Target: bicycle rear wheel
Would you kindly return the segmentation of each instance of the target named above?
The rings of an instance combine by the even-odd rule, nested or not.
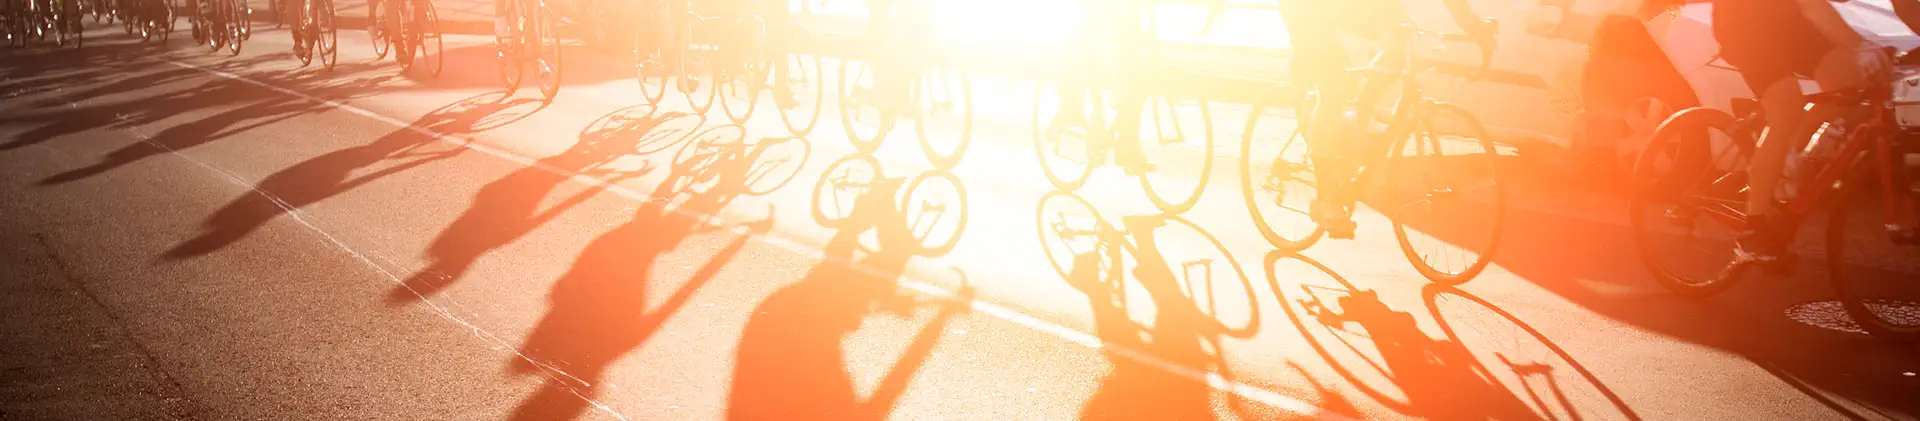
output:
[[[376,60],[385,59],[393,41],[385,26],[387,20],[393,14],[385,4],[388,0],[370,0],[369,5],[369,34]]]
[[[1388,214],[1394,224],[1394,232],[1405,255],[1419,273],[1436,283],[1454,286],[1472,279],[1485,269],[1500,244],[1505,221],[1505,188],[1499,175],[1499,151],[1480,122],[1463,108],[1449,104],[1426,103],[1420,106],[1416,129],[1400,146],[1393,149],[1388,166]]]
[[[243,42],[246,37],[245,21],[246,17],[242,15],[242,9],[239,9],[240,5],[237,0],[235,0],[234,9],[229,12],[230,19],[226,29],[227,46],[230,56],[237,56],[241,50]]]
[[[1161,158],[1153,171],[1140,174],[1137,178],[1152,203],[1164,213],[1173,214],[1185,212],[1197,204],[1211,175],[1214,152],[1213,129],[1208,103],[1203,100],[1159,97],[1149,99],[1139,106],[1145,107],[1139,129],[1139,140],[1146,156]]]
[[[1681,111],[1660,124],[1640,155],[1631,182],[1635,190],[1630,199],[1630,214],[1640,255],[1653,278],[1663,286],[1683,296],[1704,297],[1724,290],[1745,275],[1747,265],[1734,265],[1734,241],[1745,220],[1744,213],[1745,168],[1750,157],[1751,135],[1733,132],[1735,123],[1733,117],[1720,110],[1702,107]],[[1732,139],[1730,153],[1714,153],[1713,143],[1727,142],[1718,139]]]
[[[789,104],[781,104],[784,99],[776,98],[776,105],[783,123],[794,137],[805,137],[816,127],[822,113],[823,98],[827,95],[821,60],[815,56],[796,54],[787,54],[784,69],[776,68],[772,75],[774,86],[783,86],[793,101]],[[781,95],[780,91],[776,90],[774,95]]]
[[[842,59],[839,80],[839,106],[841,119],[849,140],[856,150],[866,153],[871,153],[878,149],[886,136],[894,127],[893,119],[887,118],[874,103],[876,91],[871,63]]]
[[[743,125],[750,120],[757,107],[760,89],[767,77],[764,70],[766,66],[763,62],[752,62],[738,65],[713,66],[712,79],[716,81],[715,90],[723,112],[734,125]],[[719,54],[732,54],[727,51]]]
[[[1885,173],[1875,170],[1898,167],[1899,162],[1878,162],[1873,159],[1888,159],[1869,152],[1852,161],[1850,175],[1841,184],[1831,203],[1826,239],[1828,277],[1840,298],[1842,307],[1860,329],[1878,338],[1896,342],[1920,342],[1920,244],[1898,244],[1885,227],[1901,219],[1884,211],[1903,208],[1899,203],[1884,207],[1875,198],[1903,201],[1905,211],[1913,211],[1920,194],[1912,190],[1912,180],[1901,177],[1880,177]],[[1886,179],[1894,183],[1887,189]]]
[[[712,109],[717,97],[716,80],[702,80],[694,75],[710,75],[711,73],[694,69],[698,66],[715,66],[710,46],[696,44],[697,38],[688,35],[686,43],[679,46],[681,50],[677,72],[681,81],[678,87],[694,112],[703,116]]]
[[[1034,146],[1044,174],[1057,190],[1069,192],[1076,190],[1089,179],[1094,168],[1102,162],[1104,150],[1097,145],[1105,129],[1093,127],[1106,120],[1093,118],[1092,113],[1103,106],[1088,105],[1080,107],[1080,115],[1064,113],[1063,101],[1070,99],[1082,100],[1089,104],[1101,104],[1099,92],[1076,92],[1067,94],[1079,98],[1061,98],[1059,85],[1043,82],[1037,89],[1034,102]]]
[[[316,8],[315,15],[316,34],[314,42],[315,54],[322,63],[324,70],[331,71],[336,67],[338,50],[337,39],[337,30],[334,11],[333,0],[307,0]]]
[[[420,57],[420,64],[427,72],[429,76],[436,77],[442,73],[444,62],[444,49],[440,24],[436,9],[430,1],[422,1],[419,10],[422,14],[418,27],[414,28],[418,36]]]
[[[527,0],[498,0],[506,3],[504,9],[514,12],[508,18],[508,34],[503,37],[496,35],[496,57],[505,91],[511,92],[518,89],[524,77],[524,63],[522,57],[526,52],[524,47],[529,44],[523,40],[529,33],[529,28],[526,10],[528,6],[521,2]]]
[[[924,154],[936,168],[951,169],[958,165],[970,142],[974,114],[970,82],[964,74],[939,70],[929,70],[914,87],[914,100],[916,104],[916,133]]]
[[[634,62],[637,83],[640,89],[642,98],[649,105],[658,105],[663,101],[672,76],[667,70],[666,58],[661,53],[656,37],[650,36],[647,31],[651,27],[643,27],[634,30],[632,55]]]
[[[537,2],[533,12],[537,13],[534,33],[538,34],[536,70],[539,87],[544,99],[550,101],[557,97],[562,79],[562,48],[559,28],[555,11],[543,0],[532,0]]]
[[[1311,203],[1318,195],[1317,181],[1310,157],[1311,148],[1305,137],[1305,122],[1310,119],[1317,104],[1317,96],[1310,94],[1304,96],[1295,104],[1281,92],[1284,88],[1276,88],[1263,96],[1261,101],[1253,107],[1244,128],[1239,163],[1243,197],[1256,228],[1275,247],[1290,252],[1305,250],[1322,238],[1325,233],[1310,216]]]

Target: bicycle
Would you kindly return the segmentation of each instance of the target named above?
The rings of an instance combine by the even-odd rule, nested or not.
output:
[[[297,26],[291,33],[294,39],[295,54],[303,67],[309,65],[317,56],[326,71],[333,70],[337,62],[338,47],[337,42],[337,30],[332,0],[302,0],[305,6],[299,9],[300,15]]]
[[[70,44],[75,48],[83,47],[84,35],[84,17],[86,12],[82,10],[81,0],[52,0],[52,8],[48,10],[48,24],[56,39],[56,45],[64,47]]]
[[[430,76],[438,76],[443,69],[444,52],[441,32],[437,11],[430,1],[420,0],[383,0],[369,5],[374,10],[386,9],[387,13],[383,15],[375,11],[375,17],[370,20],[369,35],[373,40],[377,57],[384,58],[390,44],[403,73],[414,68],[419,63]],[[389,35],[387,29],[398,29]],[[385,4],[384,8],[376,5]]]
[[[226,48],[231,55],[236,55],[241,51],[243,41],[250,38],[251,30],[251,9],[246,6],[245,0],[187,0],[199,2],[194,15],[190,20],[192,26],[193,36],[196,41],[205,43],[213,52]]]
[[[752,13],[753,17],[723,20],[714,44],[720,49],[717,57],[721,64],[715,67],[713,79],[714,92],[724,112],[735,125],[743,125],[751,118],[758,104],[761,91],[772,91],[782,122],[795,137],[805,136],[817,123],[825,87],[820,82],[821,67],[819,58],[781,50],[781,45],[790,46],[807,33],[789,21],[773,22],[760,13]],[[802,103],[800,96],[810,85],[811,104]],[[781,42],[770,39],[775,32],[785,35]],[[709,22],[706,17],[696,17],[696,21]]]
[[[551,101],[558,93],[561,76],[561,46],[555,14],[548,0],[501,0],[509,2],[505,8],[513,13],[508,20],[508,34],[496,37],[496,55],[507,91],[513,91],[519,89],[526,66],[533,65],[538,87],[545,100]]]
[[[1311,92],[1297,97],[1282,94],[1288,87],[1275,88],[1256,104],[1244,128],[1239,166],[1244,201],[1259,232],[1275,247],[1294,253],[1308,248],[1330,233],[1310,218],[1309,204],[1320,191],[1316,168],[1305,133],[1315,108],[1333,103],[1344,105],[1349,127],[1364,142],[1353,149],[1356,165],[1345,185],[1356,193],[1370,181],[1374,172],[1383,168],[1388,176],[1385,213],[1393,224],[1394,234],[1404,254],[1417,271],[1434,283],[1453,285],[1469,281],[1485,269],[1499,245],[1504,226],[1506,192],[1498,170],[1499,150],[1480,121],[1462,107],[1430,99],[1420,85],[1421,75],[1441,64],[1416,55],[1418,40],[1437,38],[1446,43],[1469,42],[1480,44],[1480,73],[1489,68],[1495,48],[1490,38],[1422,31],[1408,25],[1399,28],[1367,67],[1351,70],[1362,75],[1361,96],[1351,102],[1330,100]],[[1285,138],[1264,138],[1263,126],[1291,122],[1296,126]],[[1448,239],[1433,238],[1439,250],[1422,250],[1415,239],[1444,236]],[[1460,223],[1469,217],[1486,221]],[[1468,255],[1456,260],[1451,251]]]
[[[968,220],[968,204],[966,191],[958,178],[949,172],[937,169],[921,173],[910,179],[884,176],[878,159],[869,154],[855,153],[836,161],[823,173],[812,194],[811,212],[816,222],[825,227],[841,230],[875,228],[877,245],[862,240],[859,246],[869,254],[884,250],[928,257],[944,256],[957,246]],[[891,215],[899,218],[879,216]]]
[[[1920,342],[1920,265],[1920,186],[1915,186],[1915,167],[1920,167],[1920,144],[1895,121],[1892,93],[1906,82],[1895,81],[1892,88],[1854,89],[1810,95],[1809,104],[1844,108],[1852,112],[1835,121],[1823,122],[1799,157],[1789,153],[1789,172],[1779,204],[1786,227],[1800,227],[1826,205],[1826,275],[1840,297],[1840,304],[1861,331],[1894,342]],[[1735,233],[1746,229],[1745,196],[1748,192],[1746,166],[1751,163],[1758,132],[1766,127],[1764,116],[1752,100],[1742,100],[1735,105],[1738,116],[1713,108],[1699,107],[1682,110],[1660,124],[1635,164],[1635,191],[1629,202],[1638,251],[1654,280],[1682,296],[1703,297],[1722,292],[1758,265],[1733,253]],[[1875,220],[1854,208],[1878,193],[1882,220]],[[1791,252],[1767,272],[1788,274],[1796,255]],[[1705,251],[1712,247],[1711,261],[1689,261],[1678,256],[1689,251]],[[1920,69],[1904,65],[1898,72],[1910,81]],[[1681,250],[1662,250],[1664,243],[1684,243]],[[1887,293],[1895,298],[1872,298],[1872,293]],[[1863,251],[1865,256],[1847,255],[1848,250]]]
[[[1137,68],[1127,69],[1128,64],[1100,65],[1105,59],[1096,57],[1099,46],[1091,40],[1076,48],[1086,53],[1069,66],[1069,71],[1054,82],[1039,83],[1034,99],[1033,144],[1045,176],[1058,191],[1075,192],[1092,178],[1095,169],[1106,164],[1123,137],[1118,133],[1124,122],[1116,121],[1122,107],[1139,107],[1138,121],[1132,122],[1142,147],[1161,148],[1143,151],[1142,156],[1187,157],[1198,154],[1197,178],[1191,181],[1163,174],[1192,171],[1191,161],[1160,162],[1157,171],[1143,171],[1135,175],[1152,204],[1169,215],[1184,212],[1197,204],[1211,175],[1214,143],[1209,103],[1201,98],[1181,98],[1177,82],[1193,79],[1185,71],[1163,63],[1157,38],[1146,34],[1139,46],[1141,55]],[[1123,103],[1121,88],[1139,90],[1141,103]],[[1143,34],[1158,33],[1150,13]],[[1163,194],[1170,187],[1185,193]],[[1102,69],[1119,69],[1130,76]],[[1138,80],[1122,80],[1125,75]],[[1182,187],[1190,181],[1190,189]]]
[[[130,0],[135,2],[135,6],[124,8],[122,20],[124,28],[129,35],[138,35],[143,42],[150,42],[157,37],[162,44],[167,41],[175,28],[176,17],[173,5],[170,0]]]
[[[931,37],[919,32],[932,30],[924,27],[866,34],[869,58],[843,58],[839,71],[838,105],[843,126],[855,150],[870,154],[877,150],[903,118],[912,122],[923,153],[934,166],[945,170],[957,166],[970,142],[974,111],[969,78],[963,73],[935,68],[930,62],[937,58],[938,49]],[[876,85],[876,79],[896,76],[908,79],[903,86],[905,98],[900,110],[891,110],[879,103],[884,101],[883,95],[895,95]],[[898,0],[902,8],[925,7],[928,0]],[[923,59],[902,59],[887,55],[921,54]],[[906,22],[904,26],[924,26],[927,22]],[[953,140],[944,142],[939,138],[953,135]],[[875,16],[871,19],[894,19],[888,16]],[[902,10],[900,14],[910,16],[915,13]],[[925,66],[913,70],[907,66]]]
[[[1118,228],[1101,217],[1097,209],[1084,199],[1064,191],[1054,191],[1043,196],[1036,212],[1036,227],[1047,258],[1058,275],[1089,293],[1105,293],[1107,300],[1117,308],[1126,308],[1127,292],[1124,282],[1128,273],[1127,255],[1133,256],[1132,273],[1150,293],[1157,289],[1176,285],[1211,322],[1207,328],[1217,333],[1240,338],[1250,337],[1259,330],[1260,318],[1253,285],[1245,270],[1218,239],[1188,220],[1168,214],[1123,216]],[[1242,287],[1238,292],[1246,295],[1246,322],[1231,325],[1222,322],[1213,274],[1230,272]],[[1190,231],[1190,236],[1164,237],[1160,230],[1174,228]]]

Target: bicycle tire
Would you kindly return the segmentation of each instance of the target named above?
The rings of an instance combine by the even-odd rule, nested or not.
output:
[[[1392,149],[1388,164],[1388,203],[1393,207],[1389,216],[1393,223],[1395,236],[1404,254],[1417,271],[1432,282],[1444,285],[1457,285],[1473,279],[1490,264],[1499,247],[1504,231],[1506,189],[1500,178],[1498,149],[1487,130],[1476,117],[1462,107],[1445,103],[1425,102],[1420,105],[1416,129],[1405,138],[1400,146]],[[1460,215],[1487,216],[1489,221],[1484,246],[1479,248],[1469,262],[1457,269],[1443,268],[1429,260],[1432,256],[1417,249],[1409,233],[1418,228],[1410,227],[1406,208],[1399,199],[1408,190],[1400,177],[1410,164],[1407,153],[1409,145],[1418,156],[1416,160],[1437,164],[1449,164],[1446,152],[1457,148],[1466,150],[1465,157],[1466,165],[1483,168],[1468,170],[1475,171],[1483,170],[1492,201],[1491,208],[1456,213]],[[1452,187],[1423,187],[1425,202],[1430,204],[1435,195],[1453,195],[1461,192]],[[1430,232],[1462,226],[1457,219],[1433,224],[1425,228]],[[1443,129],[1437,123],[1442,115],[1451,115],[1459,126],[1455,129]],[[1478,175],[1458,168],[1446,168],[1429,174]],[[1461,244],[1460,238],[1450,238],[1445,244]],[[1450,135],[1460,141],[1441,143]]]
[[[504,37],[496,35],[496,58],[505,92],[515,92],[523,81],[525,64],[522,57],[526,53],[524,47],[528,44],[523,40],[527,33],[527,22],[525,0],[498,0],[506,3],[504,9],[513,12],[508,18],[508,34]]]
[[[388,6],[385,6],[386,0],[369,0],[369,35],[375,55],[375,60],[381,60],[386,58],[390,50],[392,41],[384,24],[386,19],[390,18],[391,13]]]
[[[411,71],[414,66],[415,53],[418,46],[416,30],[413,20],[416,12],[412,0],[396,0],[390,8],[390,19],[395,19],[396,23],[389,26],[398,28],[394,34],[387,35],[391,40],[394,57],[403,72]]]
[[[1675,254],[1656,251],[1656,246],[1669,239],[1659,238],[1652,221],[1648,220],[1648,211],[1663,210],[1663,216],[1670,215],[1672,210],[1652,201],[1666,195],[1667,183],[1680,184],[1691,178],[1706,179],[1714,177],[1668,174],[1659,174],[1671,168],[1661,168],[1683,163],[1665,161],[1681,159],[1676,155],[1683,146],[1681,142],[1704,142],[1708,136],[1687,137],[1697,128],[1718,130],[1737,139],[1745,135],[1730,132],[1736,121],[1731,115],[1714,108],[1697,107],[1683,110],[1668,118],[1657,127],[1637,161],[1631,181],[1635,191],[1629,198],[1630,216],[1640,257],[1654,280],[1678,295],[1697,298],[1709,296],[1723,291],[1745,275],[1748,265],[1731,265],[1731,238],[1723,242],[1728,250],[1728,263],[1716,265],[1710,275],[1694,276],[1679,273],[1662,258]],[[1740,147],[1740,162],[1751,156],[1747,147]],[[1691,162],[1684,165],[1703,166],[1712,162]],[[1744,141],[1736,141],[1734,145],[1751,145]]]
[[[1826,230],[1827,273],[1844,309],[1858,327],[1874,337],[1891,342],[1906,343],[1920,342],[1920,299],[1920,288],[1907,287],[1906,301],[1879,299],[1865,296],[1877,286],[1857,275],[1856,266],[1849,263],[1846,253],[1850,241],[1865,238],[1879,238],[1891,240],[1884,231],[1866,236],[1849,236],[1850,228],[1857,225],[1867,229],[1883,228],[1884,219],[1873,218],[1889,208],[1871,206],[1857,210],[1855,204],[1880,204],[1878,201],[1856,203],[1853,198],[1880,196],[1884,201],[1895,198],[1874,194],[1880,180],[1911,181],[1895,178],[1879,178],[1877,168],[1889,168],[1900,163],[1876,162],[1871,160],[1886,158],[1867,150],[1859,156],[1845,161],[1851,163],[1846,177],[1829,200],[1829,218]],[[1872,280],[1881,283],[1896,283],[1904,281],[1911,285],[1920,277],[1909,275],[1901,279],[1884,276]],[[1897,317],[1904,313],[1905,323],[1890,321],[1875,307],[1892,309]],[[1920,258],[1913,245],[1894,245],[1909,251],[1910,258]],[[1849,224],[1848,216],[1860,216],[1870,220],[1860,224]],[[1875,254],[1868,259],[1902,261]],[[1896,187],[1878,192],[1901,192],[1906,190]],[[1907,200],[1920,200],[1909,196]]]
[[[1310,157],[1311,147],[1305,139],[1306,124],[1317,107],[1317,95],[1311,94],[1303,95],[1298,103],[1291,105],[1293,112],[1262,118],[1290,106],[1284,104],[1288,98],[1280,94],[1288,88],[1276,88],[1268,91],[1253,107],[1244,128],[1239,163],[1243,199],[1256,228],[1271,245],[1286,252],[1298,252],[1308,249],[1324,237],[1325,231],[1310,217],[1310,202],[1318,195],[1317,186]],[[1284,139],[1274,158],[1276,162],[1266,165],[1266,177],[1255,177],[1262,172],[1256,169],[1255,156],[1266,156],[1253,150],[1255,145],[1263,143],[1256,138],[1263,121],[1292,120],[1296,126]],[[1282,210],[1262,211],[1264,200],[1259,191],[1275,187],[1279,196],[1271,201]],[[1293,185],[1314,189],[1314,195],[1303,201],[1295,200],[1289,205],[1286,200],[1294,190]],[[1268,220],[1269,213],[1283,215],[1293,214],[1299,218],[1277,224]],[[1281,179],[1271,181],[1273,169],[1281,162],[1286,162],[1286,176]],[[1282,233],[1276,226],[1303,227],[1305,231],[1296,230]],[[1296,148],[1300,151],[1289,160],[1286,155]]]
[[[1096,139],[1103,130],[1093,128],[1096,124],[1095,119],[1084,118],[1088,128],[1082,136],[1082,143],[1076,148],[1069,145],[1069,149],[1079,149],[1083,154],[1084,160],[1077,171],[1062,168],[1049,159],[1049,133],[1055,124],[1047,116],[1056,113],[1060,107],[1047,107],[1045,100],[1049,95],[1057,95],[1059,89],[1054,83],[1041,83],[1037,89],[1034,102],[1033,144],[1044,174],[1052,185],[1058,190],[1066,192],[1075,191],[1087,182],[1095,168],[1102,162],[1104,151],[1096,144],[1100,141]],[[1082,93],[1075,93],[1076,96],[1083,95],[1090,97],[1088,109],[1096,108],[1091,104],[1101,104],[1098,93],[1093,91]]]
[[[563,78],[563,58],[560,32],[555,11],[543,0],[536,0],[538,7],[534,8],[537,15],[539,42],[537,49],[540,54],[535,62],[537,72],[540,77],[539,88],[544,100],[551,101],[557,97]],[[551,52],[551,57],[546,56]]]
[[[914,238],[917,248],[913,254],[925,257],[939,257],[950,253],[957,244],[965,231],[969,212],[969,204],[965,188],[959,179],[950,172],[941,169],[920,174],[910,181],[899,199],[898,209],[906,219],[910,233]],[[945,206],[958,209],[958,218],[952,234],[946,237],[946,241],[930,244],[926,243],[934,236],[920,234],[917,225],[917,218],[911,215],[915,204],[912,199],[924,182],[935,179],[943,180],[953,187],[957,206]]]
[[[971,139],[974,114],[970,82],[964,74],[933,70],[929,70],[916,85],[918,95],[914,95],[917,111],[915,129],[922,150],[928,160],[937,168],[950,170],[956,167],[964,156]],[[946,152],[934,144],[934,137],[954,130],[946,125],[957,125],[957,139]],[[942,100],[933,93],[947,92],[948,105],[942,106]],[[930,134],[928,126],[942,126]],[[952,105],[952,99],[958,99],[959,106]],[[958,96],[953,95],[950,90],[958,90]]]
[[[234,0],[236,3],[236,12],[239,16],[237,23],[240,33],[240,38],[245,41],[251,41],[251,35],[253,10],[245,4],[245,0]]]
[[[746,74],[734,75],[722,75],[721,71],[727,66],[711,66],[713,70],[713,78],[716,82],[715,86],[719,104],[723,112],[734,125],[743,125],[750,120],[757,107],[759,92],[755,87],[754,78],[765,80],[764,73],[757,69],[765,66],[747,64],[733,70]]]
[[[842,158],[830,165],[822,174],[812,193],[810,210],[815,222],[826,228],[837,229],[845,227],[856,209],[844,209],[844,215],[830,215],[828,211],[822,207],[828,202],[822,199],[822,194],[829,185],[835,185],[835,170],[847,165],[858,163],[869,169],[865,172],[868,176],[862,177],[864,184],[870,188],[883,178],[881,167],[876,157],[865,154],[853,154]],[[850,206],[858,201],[858,195],[845,205]],[[835,195],[833,202],[836,206],[840,204],[839,196]]]
[[[867,125],[859,121],[863,109],[870,108],[867,104],[874,90],[873,77],[870,63],[858,61],[842,60],[840,70],[838,95],[838,105],[843,126],[850,142],[856,150],[862,153],[872,153],[877,150],[894,126],[893,120],[887,118],[874,109],[877,123],[872,125],[872,134],[860,133],[860,128]],[[868,81],[863,88],[861,80]]]
[[[317,35],[314,46],[318,47],[315,53],[322,63],[324,71],[332,71],[336,68],[338,51],[336,18],[332,0],[307,0],[319,10],[314,12],[316,16]]]
[[[671,75],[663,70],[666,66],[664,54],[660,53],[657,45],[652,45],[652,41],[657,41],[647,36],[646,26],[633,30],[633,48],[632,53],[637,84],[641,92],[642,99],[649,105],[658,105],[663,101],[671,79]],[[657,80],[657,83],[649,84]]]
[[[1177,214],[1185,212],[1195,206],[1203,195],[1211,175],[1214,158],[1214,145],[1213,126],[1211,121],[1210,108],[1205,100],[1193,99],[1199,110],[1202,136],[1201,165],[1198,179],[1190,192],[1175,194],[1173,198],[1184,198],[1174,202],[1162,193],[1163,188],[1155,187],[1153,172],[1144,172],[1136,176],[1150,201],[1165,214]],[[1156,134],[1160,143],[1184,143],[1187,136],[1178,116],[1178,110],[1173,99],[1160,97],[1156,99],[1150,98],[1140,106],[1149,108],[1156,121]],[[1173,142],[1169,142],[1164,127],[1159,124],[1161,105],[1165,105],[1166,119],[1171,122],[1173,131],[1178,138]]]
[[[679,55],[678,72],[681,82],[680,91],[694,113],[704,117],[713,107],[717,98],[716,93],[718,89],[714,85],[717,81],[705,80],[695,76],[708,73],[688,69],[695,66],[713,66],[710,50],[704,50],[696,46],[691,27],[686,30],[691,34],[685,37],[686,42],[678,46],[682,50]],[[696,53],[702,56],[696,58]]]
[[[237,56],[242,50],[245,37],[244,22],[244,17],[240,16],[240,11],[237,4],[231,7],[237,7],[229,13],[232,15],[227,26],[227,47],[230,56]]]
[[[420,60],[425,60],[425,66],[430,77],[438,77],[444,71],[444,51],[443,36],[436,8],[431,2],[422,2],[424,13],[421,24],[421,28],[417,28],[420,40]]]
[[[817,125],[822,113],[823,100],[826,95],[826,87],[821,60],[814,55],[788,54],[786,58],[789,62],[785,68],[790,70],[798,69],[801,78],[812,87],[809,93],[805,86],[797,87],[793,86],[794,75],[779,75],[777,69],[769,74],[771,78],[778,78],[773,83],[783,84],[790,93],[795,96],[798,103],[792,107],[776,107],[783,123],[793,137],[806,137]]]

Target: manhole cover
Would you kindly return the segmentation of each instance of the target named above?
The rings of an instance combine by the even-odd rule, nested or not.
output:
[[[1839,301],[1818,301],[1791,306],[1784,311],[1789,319],[1812,326],[1832,330],[1852,333],[1867,334],[1852,319]],[[1900,301],[1874,300],[1867,305],[1882,318],[1896,325],[1905,326],[1920,325],[1920,303]]]

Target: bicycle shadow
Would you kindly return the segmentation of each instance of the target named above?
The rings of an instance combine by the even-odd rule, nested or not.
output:
[[[756,168],[768,164],[756,153],[705,160],[677,160],[670,165],[668,179],[658,185],[630,220],[595,239],[584,248],[569,271],[554,283],[548,310],[519,347],[521,356],[508,362],[510,374],[544,376],[540,388],[521,402],[509,418],[515,420],[556,420],[576,418],[593,405],[607,368],[620,356],[639,347],[692,299],[695,293],[730,263],[755,236],[772,231],[774,222],[771,204],[764,219],[726,227],[709,220],[746,192]],[[649,289],[672,281],[652,277],[654,263],[695,235],[728,231],[735,238],[669,293],[662,304],[647,309]],[[683,150],[701,143],[744,141],[744,132],[725,134],[722,126],[700,132]]]
[[[1326,361],[1328,367],[1364,395],[1399,414],[1436,419],[1582,419],[1603,418],[1640,419],[1627,404],[1562,349],[1528,325],[1490,303],[1459,290],[1436,286],[1423,288],[1421,297],[1444,334],[1439,338],[1427,333],[1417,315],[1396,309],[1378,291],[1359,288],[1323,264],[1306,256],[1277,251],[1267,254],[1268,281],[1290,319],[1310,347]],[[1462,304],[1493,313],[1496,317],[1467,319],[1445,316],[1442,308]],[[1296,283],[1297,290],[1281,286],[1277,273],[1324,273],[1325,279]],[[1294,269],[1280,266],[1293,261]],[[1468,342],[1486,344],[1469,347]]]
[[[1069,284],[1086,295],[1092,311],[1096,334],[1106,345],[1103,352],[1113,369],[1081,410],[1083,419],[1210,419],[1216,416],[1215,390],[1206,383],[1163,368],[1167,364],[1195,368],[1230,382],[1235,378],[1221,349],[1225,338],[1249,338],[1258,333],[1260,317],[1251,281],[1216,238],[1195,224],[1172,215],[1143,215],[1122,217],[1121,229],[1089,243],[1070,234],[1047,237],[1048,230],[1099,231],[1111,228],[1085,200],[1064,192],[1053,192],[1042,198],[1039,212],[1043,240],[1049,255],[1059,265],[1055,267]],[[1245,303],[1223,302],[1213,279],[1215,273],[1230,273],[1239,278],[1239,285],[1228,285],[1228,295],[1244,294]],[[1237,394],[1224,394],[1227,409],[1244,418],[1263,411]],[[1145,303],[1133,296],[1145,292]],[[1245,323],[1228,322],[1245,317]]]
[[[936,298],[937,311],[930,316],[872,390],[863,395],[849,374],[845,342],[875,311],[884,311],[903,318],[915,318],[916,311],[928,303],[900,291],[896,281],[910,260],[925,250],[924,237],[915,237],[907,227],[912,217],[902,210],[896,198],[903,184],[902,179],[879,179],[857,197],[848,215],[831,226],[837,230],[822,250],[826,257],[797,282],[778,289],[757,306],[743,331],[735,361],[732,387],[727,404],[727,420],[750,420],[791,418],[828,419],[886,419],[937,345],[947,325],[970,308],[971,289],[963,285],[957,296]],[[863,244],[862,236],[877,232],[872,244]]]
[[[334,151],[293,165],[269,175],[257,182],[257,187],[218,210],[203,222],[200,234],[177,245],[160,256],[165,260],[180,260],[210,253],[235,242],[278,216],[379,180],[434,162],[452,158],[467,150],[461,145],[444,146],[441,150],[415,151],[442,143],[442,136],[458,134],[473,128],[475,123],[494,119],[498,113],[515,109],[515,103],[490,102],[491,94],[484,94],[450,104],[422,117],[409,127],[400,128],[368,144]],[[389,165],[357,176],[356,171],[377,166],[383,163]]]
[[[643,161],[640,169],[614,171],[613,166],[624,157],[650,154],[690,138],[692,131],[655,130],[674,120],[691,120],[697,125],[699,118],[681,113],[661,112],[652,106],[639,106],[617,111],[601,118],[584,130],[575,145],[560,154],[544,158],[482,186],[474,196],[472,205],[440,233],[426,250],[428,265],[389,290],[388,304],[399,305],[426,299],[458,281],[483,255],[510,243],[601,193],[602,188],[590,188],[554,202],[548,202],[548,195],[577,174],[613,183],[646,175],[653,169],[652,161]],[[519,99],[523,102],[538,103],[530,99]]]

